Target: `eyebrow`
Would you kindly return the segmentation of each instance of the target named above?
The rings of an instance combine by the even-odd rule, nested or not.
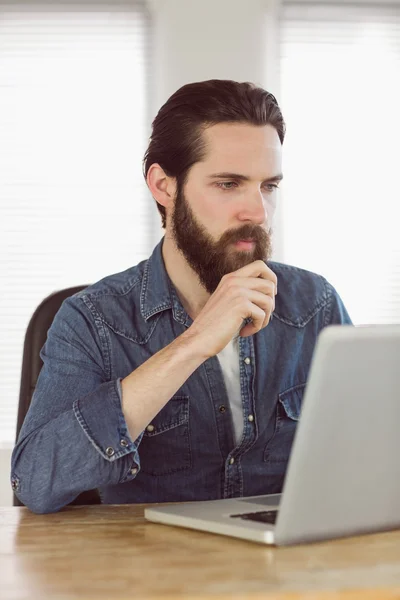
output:
[[[209,179],[215,179],[219,178],[230,179],[234,179],[242,181],[249,181],[252,179],[245,175],[235,173],[227,172],[220,173],[214,174],[208,176]],[[283,174],[281,173],[264,180],[263,183],[280,182],[283,178]]]

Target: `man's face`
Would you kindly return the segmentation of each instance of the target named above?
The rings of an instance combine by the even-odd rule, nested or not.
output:
[[[184,189],[178,189],[171,218],[171,228],[176,244],[188,263],[197,274],[202,285],[211,294],[215,291],[223,275],[234,271],[258,259],[268,260],[272,254],[271,227],[276,205],[277,188],[281,174],[281,143],[275,129],[271,126],[254,126],[246,124],[224,123],[210,127],[203,134],[207,147],[206,158],[191,167]]]

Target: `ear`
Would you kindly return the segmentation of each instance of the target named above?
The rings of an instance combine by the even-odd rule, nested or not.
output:
[[[148,170],[146,181],[153,198],[160,204],[166,208],[171,209],[175,198],[176,190],[176,182],[175,178],[169,177],[158,163],[153,163]]]

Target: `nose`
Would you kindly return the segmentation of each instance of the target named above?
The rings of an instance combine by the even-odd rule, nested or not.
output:
[[[262,225],[266,223],[268,219],[267,203],[261,192],[260,191],[247,195],[244,199],[239,211],[238,218],[241,221],[247,221],[258,225]]]

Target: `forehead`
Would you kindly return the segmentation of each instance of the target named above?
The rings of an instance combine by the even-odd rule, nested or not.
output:
[[[207,151],[202,163],[198,163],[200,170],[205,172],[211,168],[220,171],[230,171],[240,173],[244,170],[253,172],[261,169],[262,173],[272,175],[277,173],[264,173],[268,170],[280,172],[282,147],[277,131],[272,125],[257,126],[240,123],[221,123],[208,128],[202,133],[207,146]]]

